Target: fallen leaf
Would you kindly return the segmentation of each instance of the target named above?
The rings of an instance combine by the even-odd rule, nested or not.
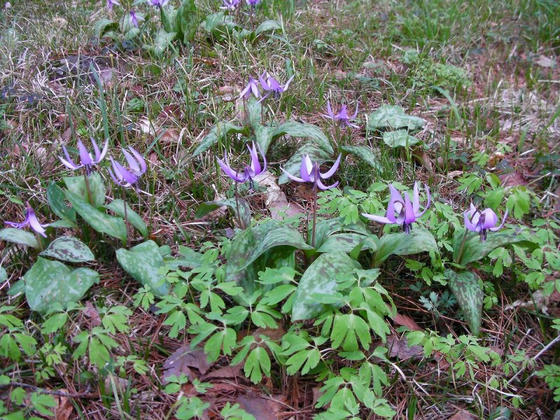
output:
[[[478,417],[469,412],[465,410],[462,409],[458,411],[448,420],[476,420],[479,418]]]
[[[67,397],[60,395],[56,397],[57,403],[55,410],[55,420],[67,420],[71,418],[73,413],[73,406],[71,402]],[[63,388],[56,391],[63,392],[69,392]]]
[[[235,366],[225,366],[218,369],[210,372],[203,376],[202,380],[215,379],[231,379],[236,378],[240,376],[241,372],[242,365],[239,364]]]
[[[499,176],[500,179],[503,187],[515,186],[520,185],[527,185],[527,183],[523,176],[523,175],[516,171],[512,171],[514,172],[507,173]]]
[[[83,312],[86,317],[89,318],[91,326],[94,327],[101,325],[101,319],[99,314],[97,310],[90,301],[87,301]]]
[[[206,373],[210,366],[205,353],[202,349],[191,349],[189,345],[187,344],[177,350],[164,362],[163,367],[164,370],[163,375],[164,382],[167,381],[167,378],[173,375],[178,376],[184,374],[190,379],[196,378]],[[198,370],[199,374],[197,374],[190,369],[193,368]]]
[[[414,358],[418,359],[423,357],[423,348],[420,346],[409,346],[406,337],[399,337],[394,334],[387,338],[387,343],[386,345],[389,350],[389,357],[395,357],[402,361]]]
[[[157,128],[151,120],[147,117],[143,117],[139,120],[138,124],[140,131],[145,134],[152,136],[156,136],[155,135],[158,130]]]
[[[554,59],[548,57],[543,55],[540,55],[536,61],[535,59],[535,64],[545,68],[551,68],[555,67],[556,63]]]
[[[281,408],[280,404],[270,399],[261,397],[253,394],[246,394],[238,397],[237,400],[242,409],[253,415],[257,420],[277,420]]]
[[[393,319],[393,323],[394,322],[398,325],[407,327],[409,330],[414,331],[422,331],[424,330],[420,327],[418,325],[413,319],[405,315],[400,315],[402,314],[397,313]]]
[[[259,184],[266,187],[266,198],[265,203],[271,214],[271,217],[276,220],[282,220],[287,217],[291,217],[303,213],[303,209],[296,204],[288,202],[286,196],[277,184],[277,178],[269,172],[265,171],[254,178]]]

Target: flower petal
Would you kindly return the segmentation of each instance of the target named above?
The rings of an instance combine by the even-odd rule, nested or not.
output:
[[[67,150],[65,146],[62,146],[65,157],[65,159],[61,157],[59,157],[59,158],[64,165],[69,168],[75,170],[81,167],[83,165],[78,165],[71,159]]]
[[[136,150],[131,146],[127,147],[133,155],[140,166],[140,170],[138,174],[136,175],[140,176],[144,174],[146,172],[147,168],[145,161],[142,155]]]
[[[81,164],[85,166],[88,165],[93,165],[93,162],[94,163],[90,154],[81,141],[80,139],[77,144],[78,146],[79,153]]]
[[[334,188],[339,184],[339,181],[337,181],[331,185],[330,186],[326,186],[322,183],[320,178],[317,178],[315,182],[319,189],[324,190],[326,190]]]
[[[503,226],[507,218],[508,214],[508,209],[506,209],[506,210],[503,217],[501,224],[499,226],[488,229],[492,231],[497,231],[501,229]]]
[[[416,221],[416,217],[414,212],[413,205],[407,192],[405,192],[404,195],[404,223],[409,224],[410,224]]]
[[[404,205],[404,201],[399,191],[391,184],[389,185],[390,193],[390,199],[388,204],[387,211],[386,215],[388,219],[392,221],[392,223],[396,223],[397,220],[397,216],[400,216],[400,214],[396,215],[395,212],[395,204],[398,202]]]
[[[256,176],[257,174],[261,173],[261,166],[259,161],[259,157],[257,153],[257,149],[255,144],[256,143],[252,142],[252,147],[247,146],[249,150],[251,159],[250,167],[252,172],[252,176]]]
[[[41,235],[44,237],[46,237],[44,226],[45,227],[49,225],[41,225],[36,216],[34,211],[31,207],[27,207],[26,212],[26,219],[28,222],[32,230]]]
[[[362,213],[362,216],[366,217],[366,218],[379,223],[388,224],[393,224],[394,222],[386,217],[382,216],[368,214],[366,213]]]
[[[218,158],[217,160],[219,165],[226,175],[236,182],[242,183],[246,181],[247,180],[246,176],[235,171],[228,165],[227,161],[227,157],[226,157],[222,160]]]
[[[341,158],[341,154],[340,153],[338,157],[331,168],[325,173],[320,175],[321,178],[326,179],[330,177],[335,173],[339,166]]]
[[[431,202],[431,196],[429,188],[425,183],[424,186],[424,187],[426,191],[427,198],[427,202],[423,210],[424,211],[419,212],[415,211],[415,214],[417,218],[421,217],[426,211],[430,206]]]
[[[469,211],[466,211],[463,213],[464,217],[464,221],[466,229],[467,229],[474,232],[479,232],[480,230],[477,225],[478,224],[473,224],[471,219],[476,211],[477,210],[475,209],[471,202],[471,207]]]
[[[280,169],[285,173],[285,174],[288,178],[294,181],[302,183],[306,182],[308,182],[303,179],[297,177],[291,174],[283,168]]]

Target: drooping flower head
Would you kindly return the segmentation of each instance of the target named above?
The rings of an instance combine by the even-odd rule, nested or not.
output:
[[[65,146],[63,146],[63,151],[66,158],[60,157],[59,158],[64,165],[70,169],[75,170],[84,167],[87,175],[93,171],[93,167],[97,165],[102,160],[106,154],[108,149],[108,140],[105,141],[103,148],[100,152],[98,146],[93,138],[90,139],[94,150],[94,156],[91,155],[80,140],[77,142],[80,159],[80,164],[77,164],[71,159]]]
[[[429,207],[431,198],[429,188],[425,185],[427,197],[427,202],[423,210],[420,212],[419,193],[418,181],[414,185],[412,201],[406,191],[404,194],[404,200],[400,193],[393,185],[389,185],[390,192],[391,194],[387,209],[386,216],[373,215],[362,213],[363,216],[378,223],[389,224],[397,224],[402,225],[403,229],[406,233],[410,233],[412,223],[424,214]]]
[[[224,10],[234,11],[239,5],[241,1],[242,0],[222,0],[223,2],[223,6],[221,7],[220,8]]]
[[[253,178],[266,170],[267,164],[266,157],[259,146],[257,154],[257,145],[253,142],[251,147],[247,146],[250,154],[251,160],[250,164],[245,166],[241,171],[236,171],[231,168],[226,155],[223,160],[221,159],[217,159],[218,163],[225,174],[238,183],[245,183],[248,179],[252,183]],[[263,162],[262,166],[261,166],[258,153],[261,155]]]
[[[313,188],[318,188],[322,190],[325,190],[333,188],[337,186],[339,182],[338,181],[331,185],[325,186],[320,179],[328,179],[337,171],[342,156],[340,154],[331,168],[331,169],[324,173],[320,173],[320,166],[319,162],[312,162],[309,155],[305,155],[302,160],[300,168],[300,177],[293,176],[284,169],[282,168],[283,172],[291,179],[297,182],[309,182],[313,183]]]
[[[358,126],[350,122],[355,119],[358,113],[358,104],[356,107],[354,114],[351,116],[348,115],[347,107],[346,105],[342,105],[338,113],[334,113],[331,107],[330,101],[327,101],[327,114],[324,116],[330,119],[343,126],[350,126],[358,129]]]
[[[131,10],[129,13],[131,22],[134,27],[138,27],[139,23],[138,18],[134,10]]]
[[[294,75],[288,79],[288,81],[283,85],[280,84],[277,79],[273,77],[265,71],[262,75],[259,76],[259,80],[262,88],[267,93],[263,99],[267,97],[272,93],[275,97],[279,97],[281,93],[287,90],[288,87],[294,77]]]
[[[488,230],[493,231],[497,231],[503,227],[508,214],[507,208],[500,225],[496,226],[498,223],[498,217],[492,209],[488,208],[480,211],[471,203],[470,210],[464,212],[464,217],[465,227],[469,230],[480,234],[480,237],[482,241],[486,240]]]
[[[147,167],[144,159],[140,153],[130,146],[129,145],[128,151],[123,148],[122,151],[128,164],[129,168],[126,168],[118,162],[111,158],[112,170],[109,167],[109,173],[114,182],[123,187],[129,187],[135,185],[143,174],[146,172]]]
[[[168,1],[169,0],[150,0],[150,2],[152,6],[160,8],[164,6]]]
[[[15,228],[22,229],[27,226],[30,226],[31,229],[38,234],[43,235],[41,236],[46,237],[45,228],[50,224],[41,224],[38,220],[34,211],[28,203],[26,205],[25,218],[23,222],[13,222],[5,221],[5,224]]]
[[[248,83],[244,89],[241,92],[239,97],[241,98],[248,99],[252,93],[255,98],[260,98],[261,94],[259,90],[259,84],[254,78],[250,77]]]
[[[106,6],[109,11],[112,11],[113,7],[113,6],[118,5],[120,6],[120,4],[118,0],[106,0]]]

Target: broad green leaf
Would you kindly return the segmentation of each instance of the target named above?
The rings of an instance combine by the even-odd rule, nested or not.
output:
[[[154,40],[154,44],[147,47],[148,49],[152,50],[154,54],[158,57],[160,57],[172,43],[175,38],[176,38],[177,34],[176,32],[167,32],[161,28],[157,34]]]
[[[230,15],[226,15],[222,10],[221,12],[215,13],[208,15],[201,25],[202,29],[213,36],[220,38],[229,30],[233,30],[238,26]]]
[[[370,166],[375,169],[379,171],[382,169],[377,156],[373,153],[372,149],[366,146],[342,146],[342,150],[350,154],[352,154],[358,157]]]
[[[244,135],[248,135],[249,131],[247,127],[242,127],[234,124],[230,122],[218,122],[202,140],[193,153],[193,157],[194,157],[204,152],[215,144],[219,141],[226,138],[229,134],[234,133],[243,133]]]
[[[350,232],[365,235],[372,235],[366,228],[364,224],[360,223],[344,224],[344,217],[336,217],[338,218],[325,219],[321,219],[317,222],[316,239],[317,247],[319,247],[327,240],[329,236],[335,233]]]
[[[250,124],[255,131],[259,127],[265,127],[261,125],[262,119],[262,103],[251,95],[246,102],[246,107],[245,111],[247,115]],[[256,142],[260,145],[259,141]]]
[[[66,197],[70,202],[76,211],[91,227],[97,231],[117,238],[125,242],[127,238],[126,226],[122,219],[105,214],[92,206],[77,195],[69,191],[65,192]]]
[[[180,31],[178,17],[178,10],[170,6],[165,7],[159,7],[160,13],[160,17],[164,31],[170,33],[177,33]]]
[[[230,198],[228,199],[218,200],[202,203],[197,210],[195,216],[196,218],[200,218],[224,206],[230,208],[236,217],[241,219],[242,227],[246,227],[250,225],[251,219],[251,210],[248,201],[242,198],[234,199],[236,198]]]
[[[459,255],[461,251],[462,241],[464,235],[464,231],[458,233],[455,238],[454,243],[454,259],[458,264],[465,265],[479,260],[483,258],[496,248],[517,243],[527,243],[527,239],[518,232],[510,229],[509,231],[493,232],[488,232],[487,239],[482,242],[478,234],[471,232],[467,232],[467,239],[464,244],[461,257]],[[460,261],[457,260],[460,257]]]
[[[359,268],[359,264],[343,252],[321,254],[307,269],[300,280],[295,295],[292,310],[292,321],[310,319],[320,314],[324,306],[319,302],[313,299],[312,295],[317,293],[324,294],[337,294],[337,277],[349,276],[355,268]]]
[[[318,252],[324,253],[335,252],[340,252],[349,253],[360,244],[362,245],[361,249],[364,250],[368,249],[375,251],[377,247],[375,240],[368,236],[362,234],[347,232],[349,233],[339,233],[333,234],[326,239],[319,248]]]
[[[70,222],[72,226],[76,226],[76,213],[71,207],[67,206],[63,190],[55,183],[51,181],[51,183],[47,189],[47,198],[49,205],[51,209],[57,216],[66,221]]]
[[[421,141],[415,137],[409,135],[407,130],[397,130],[395,131],[388,131],[383,133],[383,140],[385,144],[393,148],[400,147],[408,147],[416,144]]]
[[[85,268],[79,268],[72,270],[61,262],[49,260],[39,257],[34,265],[28,270],[24,276],[25,284],[25,295],[30,308],[35,311],[42,312],[62,307],[64,310],[69,304],[78,302],[92,285],[99,282],[99,274],[91,269]]]
[[[69,191],[80,197],[85,201],[91,204],[96,208],[100,207],[104,204],[105,200],[106,188],[102,179],[98,172],[94,172],[88,176],[89,186],[92,201],[90,203],[87,190],[84,176],[66,177],[63,178],[65,184]],[[58,217],[67,218],[64,216],[60,216]]]
[[[481,318],[484,295],[480,280],[476,273],[472,272],[464,272],[458,273],[448,268],[445,272],[445,276],[448,280],[449,287],[455,296],[459,305],[462,310],[467,321],[471,329],[473,335],[478,336],[480,331]]]
[[[54,258],[63,261],[76,263],[79,262],[86,262],[96,260],[92,252],[88,246],[76,238],[67,236],[62,236],[51,242],[47,248],[38,255]]]
[[[255,33],[257,36],[265,32],[277,30],[282,30],[282,26],[275,20],[267,20],[263,22],[255,29],[254,33]]]
[[[272,134],[272,140],[282,135],[288,135],[292,137],[303,138],[307,138],[311,140],[324,151],[331,156],[335,153],[328,138],[319,127],[312,124],[293,121],[288,121],[281,124],[275,128]],[[263,151],[267,151],[269,144],[265,147],[261,144]]]
[[[0,283],[3,283],[7,278],[7,273],[5,269],[1,266],[0,267]],[[13,288],[13,285],[12,286]]]
[[[157,296],[163,296],[169,294],[169,283],[166,282],[164,275],[160,269],[166,266],[156,243],[150,240],[133,247],[129,250],[122,248],[116,251],[117,259],[119,263],[128,274],[143,285],[148,285]]]
[[[193,40],[197,30],[199,21],[198,13],[196,5],[194,0],[182,0],[181,6],[179,8],[177,14],[177,23],[179,28],[179,32],[182,37],[182,43],[187,44]]]
[[[103,18],[95,22],[94,27],[94,33],[97,38],[100,38],[108,32],[118,30],[119,26],[118,22],[115,22],[105,18]]]
[[[283,167],[286,171],[293,175],[300,177],[300,168],[302,160],[305,155],[309,155],[310,159],[315,162],[316,161],[323,162],[331,159],[331,155],[313,143],[306,143],[301,147],[299,148]],[[283,172],[278,181],[279,184],[283,184],[291,181]]]
[[[377,250],[374,256],[374,266],[378,266],[391,255],[410,255],[425,252],[434,251],[438,252],[438,248],[435,240],[432,234],[428,231],[422,228],[415,228],[408,234],[404,232],[387,234],[383,235],[379,240]]]
[[[133,211],[127,203],[120,199],[116,199],[107,205],[105,207],[124,219],[125,217],[125,205],[126,207],[126,217],[127,221],[133,225],[140,233],[144,238],[148,236],[148,231],[147,226],[143,219],[137,213]]]
[[[368,131],[373,131],[379,129],[396,129],[405,128],[411,131],[422,128],[427,122],[423,119],[418,117],[407,115],[402,107],[390,105],[382,105],[375,111],[369,115],[367,125]]]
[[[2,240],[38,249],[39,245],[35,236],[35,235],[27,231],[21,229],[13,228],[5,228],[0,230],[0,240]]]
[[[311,249],[297,230],[272,220],[268,220],[260,224],[239,232],[235,237],[232,242],[226,265],[226,281],[235,281],[244,288],[246,293],[250,293],[256,286],[257,273],[248,269],[255,261],[261,257],[273,262],[275,266],[282,265],[283,260],[289,264],[293,264],[293,249]]]

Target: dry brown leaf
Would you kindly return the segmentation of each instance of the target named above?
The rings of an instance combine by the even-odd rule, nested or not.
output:
[[[540,55],[536,61],[535,59],[535,64],[539,65],[541,67],[547,68],[551,68],[555,67],[556,63],[554,59],[548,57],[543,55]]]
[[[266,187],[266,205],[270,212],[273,219],[278,220],[282,220],[287,217],[291,217],[303,213],[302,208],[293,203],[289,203],[285,195],[277,184],[277,178],[269,172],[267,170],[254,178],[259,184]]]
[[[73,411],[73,406],[69,398],[62,396],[56,396],[57,404],[55,411],[55,417],[54,415],[55,420],[68,420],[72,417]],[[58,389],[59,392],[63,392],[67,393],[68,391],[65,389]]]
[[[210,372],[203,376],[203,380],[206,380],[214,378],[227,379],[231,379],[239,377],[241,373],[242,363],[234,366],[225,366],[218,369]]]
[[[167,378],[173,375],[178,376],[185,374],[190,379],[197,378],[207,372],[210,366],[206,355],[202,349],[191,349],[189,345],[187,344],[177,350],[164,362],[163,369],[164,369],[163,376],[164,381],[167,381]],[[199,374],[193,371],[191,368],[198,370]]]
[[[448,419],[450,420],[476,420],[479,418],[466,410],[460,409],[462,410],[457,411],[453,416]]]
[[[394,334],[387,338],[387,343],[386,345],[389,350],[389,357],[395,357],[402,361],[414,358],[418,359],[423,357],[423,348],[420,346],[409,346],[406,337],[399,337]]]
[[[527,183],[523,176],[523,175],[516,171],[508,173],[499,176],[500,179],[503,187],[515,186],[520,185],[526,185]]]
[[[91,326],[94,327],[101,325],[101,319],[99,314],[97,310],[90,301],[87,301],[85,306],[85,310],[83,312],[85,316],[89,318]]]
[[[400,315],[402,314],[397,313],[393,319],[393,323],[394,322],[398,325],[407,327],[409,330],[414,331],[422,331],[424,330],[420,327],[418,325],[413,319],[405,315]]]
[[[242,409],[253,415],[257,420],[277,420],[281,408],[280,404],[270,399],[261,397],[253,394],[246,394],[238,397],[237,400]]]

